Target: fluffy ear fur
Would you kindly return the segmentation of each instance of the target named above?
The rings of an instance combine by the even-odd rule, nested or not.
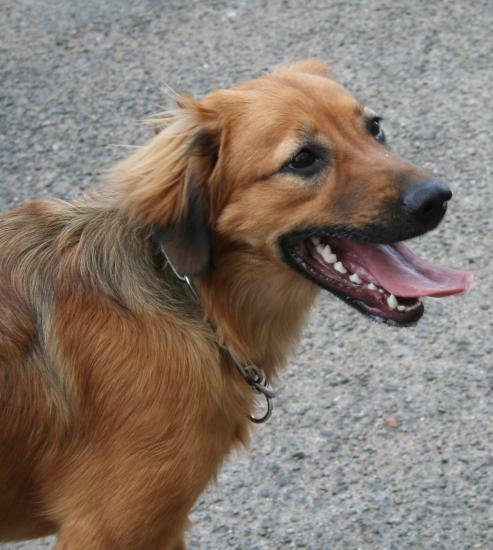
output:
[[[128,158],[115,166],[110,174],[111,181],[119,190],[119,206],[133,215],[152,225],[155,230],[155,236],[163,247],[168,258],[179,272],[191,276],[200,276],[208,270],[211,260],[211,237],[209,223],[210,188],[208,182],[216,162],[220,134],[215,114],[191,97],[181,97],[178,101],[178,109],[165,114],[163,118],[150,122],[163,128],[150,141]]]
[[[313,58],[309,59],[298,61],[283,68],[280,70],[292,70],[306,73],[313,74],[327,78],[332,78],[331,72],[325,63],[318,59]]]

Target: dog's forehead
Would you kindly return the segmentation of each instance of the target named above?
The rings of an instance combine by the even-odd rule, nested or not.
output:
[[[300,110],[337,111],[340,115],[355,116],[360,116],[363,111],[360,105],[342,85],[331,79],[317,75],[295,71],[278,74],[274,73],[238,86],[236,89],[248,96],[247,104],[257,107],[261,104],[265,105],[272,109],[280,110],[284,114],[287,106],[297,106]]]
[[[302,125],[308,125],[315,129],[323,130],[324,126],[333,122],[338,126],[341,121],[352,121],[363,116],[364,112],[363,108],[342,85],[331,79],[317,75],[294,71],[278,74],[274,73],[258,79],[242,84],[236,88],[238,95],[238,109],[243,113],[242,120],[256,121],[257,132],[262,133],[262,129],[268,132],[274,127],[279,131],[298,128]]]

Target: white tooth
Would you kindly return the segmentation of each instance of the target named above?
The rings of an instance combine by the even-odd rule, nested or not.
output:
[[[349,278],[353,283],[357,284],[361,284],[362,282],[362,281],[359,276],[355,273],[353,273]]]
[[[316,248],[321,254],[325,249],[327,253],[332,253],[332,251],[330,245],[326,244],[322,244],[319,239],[319,241],[316,245]]]
[[[315,236],[316,237],[312,237],[312,239],[311,239],[314,245],[317,247],[320,245],[320,238]]]
[[[376,290],[377,287],[372,283],[369,283],[368,286],[369,289],[372,290]]]
[[[345,267],[342,263],[342,262],[339,261],[334,264],[334,269],[340,273],[345,274],[343,273],[347,273],[347,271]]]
[[[419,300],[417,303],[411,306],[406,307],[406,311],[411,311],[417,308],[421,305],[421,303]]]
[[[392,294],[391,293],[387,299],[387,303],[391,310],[392,309],[396,309],[398,305],[398,302],[396,298],[396,297]]]
[[[337,262],[337,255],[333,254],[329,246],[328,246],[322,250],[321,254],[325,262],[329,263],[333,263]]]
[[[398,310],[402,312],[402,311],[406,311],[407,310],[406,306],[400,305],[398,305],[397,308]]]

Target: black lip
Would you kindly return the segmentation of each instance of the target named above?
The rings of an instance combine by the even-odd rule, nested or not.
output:
[[[291,232],[278,238],[278,245],[282,258],[290,267],[321,288],[332,293],[335,296],[373,320],[393,326],[404,327],[415,326],[424,313],[424,307],[422,303],[409,316],[402,320],[391,319],[380,316],[378,313],[370,311],[362,302],[350,296],[328,286],[324,286],[320,281],[307,270],[303,269],[298,261],[295,260],[295,254],[293,250],[294,245],[300,241],[315,236],[339,237],[347,239],[372,243],[391,244],[397,240],[374,240],[372,234],[359,229],[358,230],[345,226],[336,226],[330,227],[318,226],[314,226],[304,230]]]
[[[424,227],[417,228],[415,224],[409,223],[407,219],[401,217],[398,224],[395,222],[391,224],[387,221],[377,222],[356,228],[346,225],[340,225],[326,226],[316,225],[303,229],[290,232],[281,236],[277,241],[288,245],[302,239],[317,235],[322,235],[330,237],[339,237],[348,239],[376,244],[391,244],[408,240],[418,237],[437,227],[438,223],[434,223]],[[446,211],[446,204],[444,207]]]

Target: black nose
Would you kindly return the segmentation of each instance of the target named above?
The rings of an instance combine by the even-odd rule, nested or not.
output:
[[[446,211],[447,205],[447,201],[451,199],[452,193],[446,183],[434,180],[428,180],[408,185],[402,192],[402,204],[406,212],[411,219],[420,224],[428,226],[435,226],[441,221]]]

